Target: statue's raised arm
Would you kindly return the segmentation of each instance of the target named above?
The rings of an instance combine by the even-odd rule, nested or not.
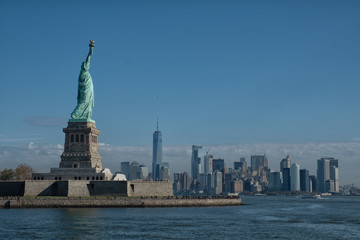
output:
[[[93,53],[93,48],[95,47],[94,42],[94,40],[90,40],[89,48],[90,46],[89,50],[88,57],[87,55],[86,62],[89,63],[91,58],[91,57]]]

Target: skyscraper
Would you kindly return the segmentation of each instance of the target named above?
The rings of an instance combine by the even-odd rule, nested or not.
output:
[[[161,167],[160,170],[160,179],[163,180],[170,180],[171,178],[170,179],[170,174],[169,163],[167,162],[163,162]]]
[[[291,186],[290,183],[291,185],[290,172],[290,168],[284,168],[283,171],[283,191],[289,191],[291,190]]]
[[[192,180],[190,176],[189,176],[187,172],[184,172],[181,177],[181,189],[185,192],[190,191],[190,188]]]
[[[295,163],[291,165],[290,172],[290,176],[291,180],[290,183],[291,187],[291,191],[300,191],[300,165],[299,165]]]
[[[309,175],[309,171],[306,169],[301,169],[300,172],[300,190],[304,192],[310,192]]]
[[[330,167],[333,167],[334,166],[338,168],[338,159],[337,159],[330,157],[326,159],[330,159],[329,160]]]
[[[330,180],[330,159],[328,158],[322,158],[318,160],[317,161],[317,174],[318,184],[318,188],[317,190],[322,193],[327,192],[328,192],[327,188],[326,187],[326,181]]]
[[[148,168],[144,165],[140,165],[138,169],[137,178],[141,180],[146,180],[148,176]]]
[[[162,162],[162,134],[158,127],[158,120],[157,122],[157,129],[153,134],[153,150],[152,169],[152,176],[153,180],[161,179],[160,178],[160,173]]]
[[[251,156],[251,170],[252,172],[257,171],[259,175],[262,170],[268,168],[268,161],[266,156],[265,154],[263,155],[255,155]]]
[[[221,175],[223,179],[222,178],[222,183],[226,182],[225,181],[226,168],[224,159],[213,159],[213,173],[215,173],[215,171],[218,171],[222,173]],[[223,187],[223,191],[225,190]]]
[[[199,150],[202,149],[202,146],[197,145],[193,145],[192,148],[191,166],[191,172],[193,181],[194,180],[199,180],[200,166],[201,161],[201,157],[199,155]]]
[[[317,180],[316,176],[312,175],[310,175],[309,178],[309,183],[310,187],[309,191],[312,192],[317,192],[317,188],[318,184],[317,185]]]
[[[208,151],[204,157],[204,173],[206,177],[209,173],[212,173],[213,169],[213,156],[208,154]]]
[[[332,180],[334,185],[333,187],[333,191],[335,192],[339,192],[339,181],[338,164],[338,160],[333,158],[329,158],[330,172],[330,180]]]
[[[187,173],[188,172],[183,172],[185,173],[175,173],[174,176],[174,194],[183,194],[190,190],[191,183],[191,179]]]
[[[223,182],[224,188],[224,192],[227,193],[231,193],[232,191],[232,183],[235,179],[236,181],[236,173],[233,172],[233,173],[230,172],[225,174],[225,182]]]
[[[330,180],[333,180],[334,184],[334,186],[333,191],[335,192],[339,192],[339,178],[338,167],[334,166],[331,166],[330,171]]]
[[[139,177],[138,173],[139,167],[140,166],[138,162],[137,161],[133,161],[130,165],[130,180],[140,179],[137,177]]]
[[[209,173],[206,177],[206,188],[208,193],[211,193],[211,189],[214,187],[213,183],[214,183],[213,179],[214,177],[213,173]]]
[[[214,170],[214,185],[213,194],[220,194],[223,190],[223,176],[222,172],[216,170],[215,172]]]
[[[290,168],[291,166],[291,160],[288,154],[286,157],[287,158],[282,159],[282,161],[280,163],[280,172],[283,172],[283,169],[286,168]]]
[[[125,175],[128,180],[130,179],[130,162],[126,161],[127,162],[121,162],[121,172]]]
[[[213,173],[216,170],[221,171],[223,174],[225,171],[225,163],[224,159],[213,159]]]
[[[239,162],[234,162],[234,169],[238,169],[239,170],[243,173],[247,171],[247,165],[244,157],[241,157]]]
[[[317,161],[317,167],[318,191],[323,193],[326,192],[338,192],[339,190],[339,183],[338,164],[338,160],[334,158],[330,157],[325,157],[327,158],[322,158]]]
[[[281,191],[282,187],[281,180],[281,173],[279,172],[270,172],[270,176],[268,188],[269,191]]]

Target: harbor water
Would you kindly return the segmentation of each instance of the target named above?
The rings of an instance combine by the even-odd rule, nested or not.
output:
[[[0,209],[0,239],[360,239],[360,197],[326,197],[319,199],[303,199],[297,196],[243,196],[243,206],[219,207],[160,208],[98,208],[40,209]]]

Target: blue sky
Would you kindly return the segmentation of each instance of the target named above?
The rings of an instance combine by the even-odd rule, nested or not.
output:
[[[159,117],[164,146],[173,149],[163,152],[175,171],[190,170],[190,160],[187,151],[193,143],[224,150],[215,153],[227,160],[229,165],[243,154],[239,149],[245,148],[248,160],[252,154],[266,153],[275,170],[284,154],[296,155],[291,159],[306,167],[315,175],[316,160],[324,156],[334,156],[344,163],[339,176],[347,180],[342,183],[360,182],[359,174],[352,169],[359,167],[360,141],[359,81],[360,73],[360,2],[354,1],[100,1],[1,1],[0,6],[0,82],[1,129],[0,134],[0,169],[25,161],[43,171],[58,164],[64,137],[62,130],[76,104],[77,77],[88,50],[88,39],[94,39],[96,45],[90,68],[95,90],[95,105],[93,116],[101,133],[103,163],[116,171],[120,161],[135,159],[150,166],[152,134],[156,127],[156,118]],[[52,148],[56,151],[49,162],[45,150],[38,153],[43,155],[32,158],[25,152],[36,148],[43,149]],[[320,151],[300,147],[313,145],[325,147]],[[115,149],[135,148],[124,158],[123,152]],[[237,154],[232,155],[225,151],[230,145]],[[311,155],[298,155],[300,148]],[[25,154],[18,158],[20,149]]]

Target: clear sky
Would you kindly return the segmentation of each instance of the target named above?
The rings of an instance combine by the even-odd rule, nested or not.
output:
[[[145,163],[150,169],[152,136],[158,116],[163,135],[164,161],[169,161],[173,172],[190,170],[190,152],[192,144],[201,144],[212,149],[214,157],[225,159],[229,167],[240,157],[246,157],[249,164],[250,154],[267,154],[271,168],[279,170],[279,161],[289,154],[293,161],[309,169],[311,174],[316,174],[316,160],[325,156],[339,158],[341,184],[352,183],[360,184],[360,173],[354,169],[360,168],[360,1],[83,1],[12,1],[0,2],[0,101],[1,117],[0,140],[0,169],[26,162],[40,172],[58,165],[64,139],[62,130],[76,105],[77,79],[82,61],[87,57],[89,39],[95,40],[95,47],[90,68],[95,90],[95,105],[93,117],[102,133],[99,138],[104,165],[118,171],[120,162],[136,160]]]

